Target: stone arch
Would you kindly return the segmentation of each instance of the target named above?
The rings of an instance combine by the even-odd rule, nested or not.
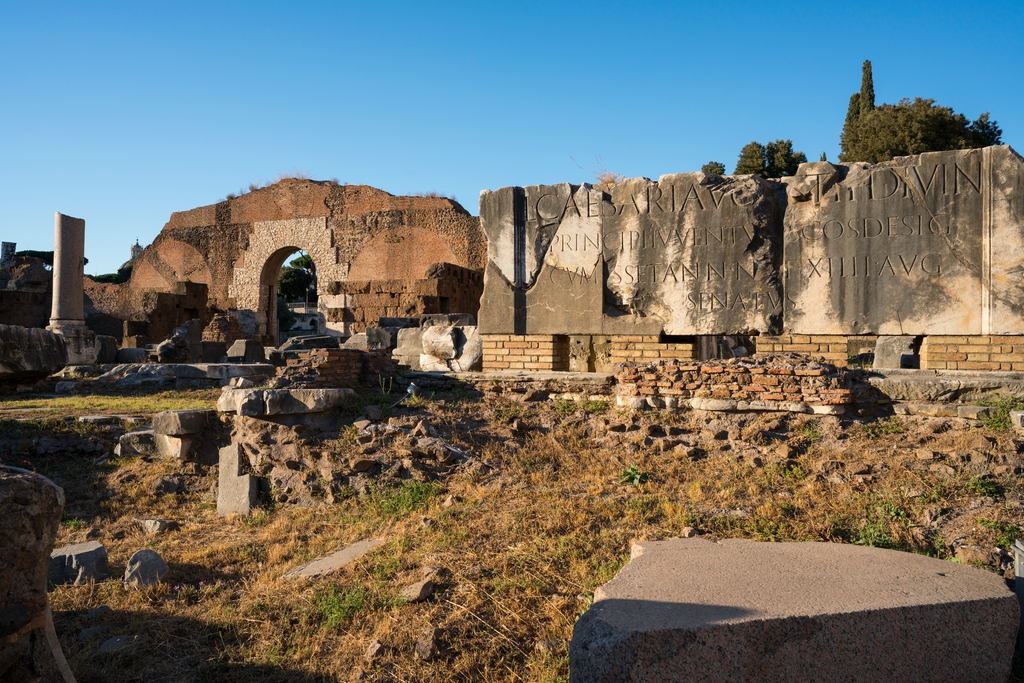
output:
[[[308,253],[316,266],[318,277],[318,295],[323,295],[324,283],[346,279],[349,264],[340,262],[333,235],[327,224],[327,217],[254,222],[249,244],[235,265],[232,284],[229,291],[237,309],[254,311],[260,334],[271,344],[277,345],[276,294],[277,274],[288,256],[299,250]]]

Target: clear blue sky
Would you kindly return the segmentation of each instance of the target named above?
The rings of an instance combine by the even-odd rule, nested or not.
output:
[[[789,2],[475,3],[209,2],[52,3],[6,1],[0,5],[0,237],[21,249],[51,249],[54,210],[87,219],[87,273],[113,272],[127,257],[130,242],[150,243],[173,211],[216,202],[229,193],[298,169],[314,178],[372,185],[398,195],[432,191],[454,196],[475,215],[479,190],[508,185],[592,180],[598,157],[610,171],[633,177],[694,170],[709,160],[721,160],[731,172],[743,144],[787,137],[813,160],[824,150],[834,161],[849,96],[859,88],[861,61],[871,58],[878,103],[927,96],[972,118],[988,110],[1004,130],[1003,141],[1024,149],[1024,2]]]

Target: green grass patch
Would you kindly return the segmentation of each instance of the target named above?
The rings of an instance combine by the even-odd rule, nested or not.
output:
[[[1021,527],[1010,523],[996,521],[983,518],[979,518],[977,522],[981,527],[997,532],[996,545],[1003,550],[1009,550],[1015,540],[1021,537]]]
[[[1008,395],[998,399],[979,401],[977,405],[992,407],[996,409],[979,419],[979,426],[995,431],[1008,431],[1012,426],[1009,415],[1011,411],[1024,409],[1024,398]]]
[[[401,518],[416,510],[425,508],[436,495],[441,491],[441,487],[433,482],[408,481],[397,487],[372,487],[368,499],[368,506],[379,517],[396,519]]]

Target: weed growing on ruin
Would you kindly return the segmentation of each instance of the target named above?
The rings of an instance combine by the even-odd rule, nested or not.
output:
[[[967,490],[970,494],[984,497],[997,498],[1002,494],[1002,488],[994,481],[980,477],[973,477],[967,481]]]
[[[795,434],[811,445],[821,440],[824,435],[820,425],[814,421],[808,421],[794,430]]]
[[[979,419],[979,426],[994,431],[1007,431],[1011,429],[1012,425],[1009,412],[1024,409],[1024,398],[1011,395],[1007,395],[997,399],[979,401],[978,405],[993,407],[995,410]]]
[[[554,408],[557,414],[562,417],[566,417],[576,412],[578,408],[578,405],[576,401],[569,399],[560,398],[555,400],[554,404]]]
[[[519,404],[515,403],[507,402],[494,407],[493,418],[496,423],[509,423],[517,419],[526,417],[528,411]]]
[[[596,400],[586,399],[581,402],[581,406],[584,411],[589,414],[603,414],[608,410],[609,406],[608,402],[601,400]]]
[[[1021,537],[1022,532],[1020,527],[1014,524],[986,519],[980,517],[977,521],[979,525],[985,528],[996,532],[995,545],[1004,550],[1009,550],[1015,540]]]
[[[638,465],[634,463],[624,470],[619,479],[619,483],[624,483],[637,486],[647,483],[649,481],[650,477],[649,473],[641,472]]]
[[[884,436],[904,433],[906,428],[901,418],[896,415],[887,419],[879,420],[861,425],[859,432],[866,438],[874,440]]]
[[[889,549],[906,550],[906,544],[902,539],[903,534],[898,532],[906,530],[909,526],[908,516],[902,506],[895,501],[877,497],[872,497],[869,501],[867,508],[867,517],[862,522],[853,541],[855,544]]]

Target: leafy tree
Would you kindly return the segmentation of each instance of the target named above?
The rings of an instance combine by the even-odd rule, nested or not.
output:
[[[820,156],[819,161],[823,161],[821,162],[827,161],[827,157],[826,152],[822,151]]]
[[[295,323],[297,318],[288,306],[288,302],[280,295],[277,300],[277,318],[279,325],[278,329],[280,333],[284,333],[291,329]]]
[[[715,161],[710,161],[701,167],[702,172],[714,175],[724,175],[726,172],[725,164]]]
[[[45,265],[53,267],[54,251],[23,250],[15,252],[15,257],[29,257],[41,259]],[[88,258],[84,258],[84,264],[88,264]]]
[[[131,275],[133,266],[130,263],[121,268],[115,273],[98,275],[93,277],[93,280],[97,282],[108,283],[121,284],[128,281]]]
[[[1000,144],[1002,131],[986,111],[973,122],[949,108],[936,105],[933,99],[902,99],[896,104],[875,105],[871,62],[866,60],[863,65],[861,90],[851,96],[842,135],[840,160],[846,162],[860,161],[874,163],[888,161],[895,157],[919,154],[924,152],[974,148]]]
[[[306,271],[300,268],[286,267],[281,269],[278,278],[278,293],[288,301],[301,301],[305,300],[306,294],[312,281],[311,275]]]
[[[764,178],[775,178],[795,175],[800,164],[808,162],[806,156],[803,152],[794,152],[791,139],[779,139],[763,145],[753,140],[742,148],[734,174],[748,174],[757,175]]]

